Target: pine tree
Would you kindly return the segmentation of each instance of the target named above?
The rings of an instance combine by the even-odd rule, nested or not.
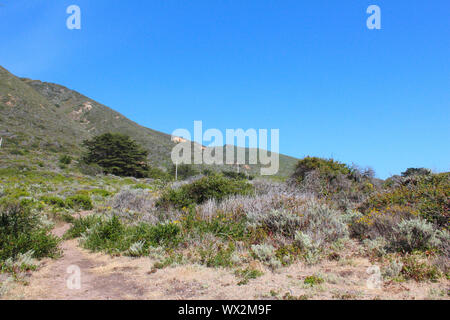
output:
[[[140,178],[148,176],[148,170],[147,159],[148,151],[145,150],[137,143],[128,136],[117,133],[107,133],[94,137],[93,139],[84,141],[83,146],[87,148],[87,152],[83,158],[84,162],[90,164],[94,163],[103,168],[104,173],[113,174],[119,176],[132,176]]]

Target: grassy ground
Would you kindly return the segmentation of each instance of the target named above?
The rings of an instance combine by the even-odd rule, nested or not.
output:
[[[113,298],[164,299],[184,298],[193,299],[449,299],[448,240],[446,230],[418,219],[417,215],[397,209],[392,217],[401,212],[403,219],[384,219],[385,214],[374,214],[374,206],[379,212],[392,213],[392,208],[384,203],[394,189],[373,192],[359,207],[361,211],[345,210],[320,196],[304,192],[299,188],[286,183],[256,179],[250,182],[212,175],[191,181],[172,183],[156,180],[84,175],[73,170],[71,166],[60,168],[59,164],[44,166],[29,164],[27,168],[0,168],[0,194],[3,202],[17,202],[39,217],[38,227],[31,229],[31,233],[53,230],[47,235],[58,239],[58,253],[37,256],[24,245],[17,254],[1,261],[0,292],[3,298],[58,299],[86,298],[99,299]],[[78,265],[82,272],[82,292],[66,289],[67,269],[69,265]],[[433,207],[432,218],[439,212],[448,213],[447,207]],[[401,221],[421,221],[418,225],[399,227]],[[439,191],[448,192],[447,185],[439,177]],[[409,211],[425,204],[417,200],[417,207],[411,200],[408,204]],[[417,236],[421,241],[407,242],[409,236]],[[203,198],[199,194],[212,195]]]

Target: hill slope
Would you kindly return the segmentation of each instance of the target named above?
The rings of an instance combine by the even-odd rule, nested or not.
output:
[[[60,85],[23,78],[18,78],[0,66],[0,137],[4,138],[3,152],[6,148],[17,153],[34,151],[38,152],[49,151],[56,153],[66,153],[78,156],[82,150],[80,146],[81,142],[96,135],[108,132],[119,132],[128,135],[141,144],[149,151],[149,160],[153,165],[162,166],[170,165],[170,153],[174,145],[170,135],[141,126],[108,107],[101,104],[77,92]],[[293,171],[297,159],[280,155],[280,175],[286,176]],[[252,166],[251,172],[257,173],[260,166]]]

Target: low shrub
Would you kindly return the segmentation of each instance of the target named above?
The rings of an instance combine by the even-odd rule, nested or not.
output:
[[[66,206],[65,200],[59,197],[55,196],[43,196],[42,198],[41,196],[41,201],[42,201],[47,204],[50,205],[60,208],[65,208]]]
[[[322,175],[328,177],[328,179],[332,179],[340,175],[347,175],[351,173],[350,168],[345,164],[339,162],[332,159],[324,159],[316,157],[312,157],[308,156],[298,161],[294,174],[291,176],[299,182],[303,181],[308,173],[314,171],[318,171]]]
[[[68,232],[66,237],[76,237],[81,236],[81,241],[84,247],[93,251],[104,251],[113,254],[119,254],[123,253],[131,255],[148,255],[148,250],[150,246],[154,247],[163,246],[171,247],[175,246],[179,243],[181,230],[179,226],[173,223],[164,223],[153,225],[142,223],[135,225],[128,225],[123,222],[115,215],[111,217],[90,217],[82,218],[74,222],[73,226]]]
[[[64,165],[69,165],[72,161],[72,157],[68,155],[63,155],[59,158],[59,162]]]
[[[281,211],[275,210],[262,214],[254,213],[250,212],[247,214],[248,226],[251,229],[256,229],[261,226],[267,233],[275,234],[287,237],[293,238],[296,230],[300,229],[302,225],[302,220],[299,215],[293,214],[287,211]]]
[[[93,205],[89,195],[78,194],[77,195],[71,196],[67,198],[66,199],[66,207],[74,209],[91,210],[93,209]]]
[[[364,240],[364,242],[369,251],[377,256],[382,256],[389,252],[398,252],[409,253],[417,250],[422,251],[433,249],[437,249],[447,255],[450,244],[450,234],[445,230],[440,230],[434,225],[421,218],[404,212],[392,211],[381,213],[377,211],[372,211],[369,215],[356,217],[356,221],[350,224],[350,228],[353,234]]]
[[[239,179],[243,180],[245,179],[249,180],[253,180],[255,176],[249,175],[243,172],[239,172],[233,171],[223,170],[222,173],[225,177],[232,179]]]
[[[395,206],[404,208],[409,210],[415,212],[423,218],[441,228],[447,228],[450,226],[449,222],[450,216],[450,173],[443,173],[439,174],[415,175],[402,178],[396,183],[391,182],[392,187],[381,193],[375,194],[370,197],[359,207],[363,213],[367,214],[374,210],[382,212],[386,211]]]
[[[364,171],[354,167],[350,167],[347,165],[331,159],[323,159],[315,157],[306,157],[298,162],[295,172],[292,174],[291,179],[303,193],[310,193],[327,200],[336,206],[341,209],[353,209],[375,191],[378,184],[373,177],[373,171],[368,169]]]
[[[404,252],[411,252],[415,250],[419,250],[423,251],[441,246],[441,241],[440,236],[442,233],[436,230],[433,225],[421,219],[414,219],[412,220],[406,220],[399,223],[391,237],[390,242],[392,249]]]
[[[428,262],[427,258],[422,255],[423,254],[408,254],[401,258],[401,262],[403,265],[401,271],[402,276],[407,279],[412,279],[419,282],[428,280],[433,281],[437,281],[442,275],[439,269],[435,266]]]
[[[175,165],[172,165],[169,172],[170,172],[169,176],[175,178],[176,170],[177,172],[177,178],[180,180],[185,180],[191,177],[193,177],[201,173],[200,172],[200,171],[192,165],[186,164],[181,164],[176,167]]]
[[[220,214],[207,220],[202,219],[200,216],[196,215],[194,210],[191,210],[188,214],[184,215],[181,222],[183,229],[187,237],[189,233],[198,235],[209,234],[219,237],[225,240],[243,241],[246,235],[246,221],[244,216],[237,217],[224,214]]]
[[[79,160],[77,166],[78,169],[82,174],[90,176],[95,176],[103,174],[103,168],[97,164],[93,163],[88,164],[81,160]]]
[[[210,199],[215,199],[219,201],[228,196],[240,194],[251,194],[253,191],[252,185],[243,180],[226,179],[223,175],[214,174],[209,176],[204,177],[189,184],[186,184],[177,189],[168,189],[163,193],[158,202],[158,206],[163,206],[167,207],[171,205],[177,208],[189,207],[190,205],[201,204]]]
[[[250,279],[255,279],[263,275],[263,274],[261,271],[249,268],[245,268],[247,269],[239,269],[235,271],[235,275],[241,279],[238,283],[238,285],[247,285]]]
[[[50,234],[50,227],[42,223],[42,219],[28,207],[16,201],[3,200],[0,204],[0,264],[9,259],[15,260],[21,254],[25,254],[31,251],[33,252],[33,258],[54,257],[58,254],[58,245],[59,241],[57,237]]]
[[[170,173],[163,171],[163,170],[156,167],[149,166],[147,170],[147,177],[153,179],[157,179],[167,181],[173,179],[173,178],[170,174]]]
[[[200,262],[208,267],[215,267],[213,268],[222,267],[226,268],[233,266],[233,262],[232,257],[235,250],[235,245],[231,242],[227,244],[223,243],[217,243],[212,242],[206,247],[201,247],[198,249],[200,257]]]
[[[316,275],[311,275],[313,276],[309,276],[304,279],[304,284],[306,285],[313,286],[324,283],[325,280],[320,276]]]
[[[77,218],[79,219],[74,219],[71,221],[72,225],[69,230],[65,233],[64,238],[67,239],[72,239],[81,237],[88,229],[92,228],[96,224],[101,222],[101,218],[99,216],[93,215],[88,215],[90,216],[83,217]]]
[[[268,266],[273,269],[276,269],[282,266],[282,264],[277,258],[276,254],[276,250],[272,245],[268,244],[263,244],[259,245],[252,245],[251,248],[253,254],[256,259],[262,262]]]

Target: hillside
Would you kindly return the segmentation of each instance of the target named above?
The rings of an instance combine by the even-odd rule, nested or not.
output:
[[[11,150],[17,157],[26,152],[37,161],[48,160],[49,151],[55,154],[63,153],[78,156],[81,151],[80,144],[84,140],[106,132],[117,132],[126,134],[144,146],[149,152],[149,162],[160,167],[166,167],[170,165],[170,153],[174,145],[170,135],[141,126],[108,107],[61,85],[23,78],[18,78],[0,66],[0,137],[3,137],[3,150]],[[279,175],[288,176],[293,170],[297,159],[280,154],[280,168]],[[251,166],[251,173],[259,172],[259,165]]]

